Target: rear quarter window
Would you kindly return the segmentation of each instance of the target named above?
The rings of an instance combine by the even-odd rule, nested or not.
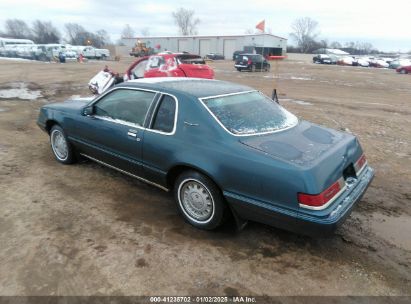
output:
[[[174,129],[176,110],[176,102],[174,98],[168,95],[164,95],[161,100],[154,117],[153,122],[152,129],[162,132],[168,133],[172,133]]]

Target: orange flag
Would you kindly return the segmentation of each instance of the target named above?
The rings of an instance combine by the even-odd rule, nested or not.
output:
[[[262,31],[263,32],[265,32],[265,20],[263,20],[257,24],[256,27],[258,29]]]

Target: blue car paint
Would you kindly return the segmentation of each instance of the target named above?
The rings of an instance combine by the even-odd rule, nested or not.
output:
[[[66,132],[70,141],[79,151],[127,172],[141,177],[165,188],[173,187],[168,182],[168,173],[177,166],[186,166],[197,170],[209,176],[220,188],[231,208],[241,218],[265,223],[285,229],[307,234],[317,234],[331,232],[342,222],[363,194],[373,178],[373,170],[367,166],[355,184],[347,190],[334,202],[324,210],[311,210],[300,207],[297,198],[297,192],[317,194],[324,190],[341,177],[345,168],[356,162],[363,152],[355,136],[313,124],[306,121],[299,121],[298,125],[287,130],[270,134],[253,136],[233,136],[223,129],[200,102],[199,98],[252,90],[248,87],[231,83],[212,80],[185,79],[185,81],[169,81],[162,83],[148,83],[130,82],[119,85],[113,88],[148,89],[175,96],[178,101],[178,114],[175,135],[164,135],[142,128],[138,129],[140,142],[135,142],[126,135],[129,126],[117,126],[82,114],[88,103],[76,100],[47,105],[41,108],[38,123],[43,130],[47,130],[47,124],[53,121],[59,124]],[[158,102],[158,93],[152,103]]]

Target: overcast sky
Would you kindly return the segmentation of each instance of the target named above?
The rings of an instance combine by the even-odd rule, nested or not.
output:
[[[141,0],[36,0],[0,0],[0,29],[4,29],[4,21],[9,18],[15,18],[22,19],[29,23],[37,19],[51,21],[64,34],[64,23],[73,22],[81,24],[89,31],[104,29],[109,33],[113,41],[118,40],[125,24],[130,24],[137,33],[144,28],[148,28],[151,36],[172,35],[178,35],[178,30],[173,21],[171,13],[180,7],[195,10],[196,16],[202,20],[198,28],[200,35],[244,34],[247,29],[254,29],[256,24],[261,20],[266,19],[266,29],[270,28],[273,34],[288,38],[291,31],[291,24],[296,18],[308,16],[318,21],[320,34],[319,38],[339,42],[354,41],[369,42],[379,49],[386,51],[411,51],[411,0],[394,0],[386,2],[353,0],[336,1],[330,0],[325,1],[319,0],[304,1],[290,0],[279,1],[271,0],[252,1],[230,0],[187,1],[183,0],[153,0],[149,1]]]

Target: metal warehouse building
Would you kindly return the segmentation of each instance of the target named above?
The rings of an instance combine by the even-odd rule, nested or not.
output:
[[[270,34],[249,34],[245,35],[210,36],[185,36],[163,37],[148,37],[122,38],[123,44],[131,49],[138,40],[145,43],[149,47],[153,48],[158,51],[187,52],[204,56],[209,53],[219,53],[224,55],[228,59],[232,58],[234,51],[243,51],[262,54],[281,55],[285,55],[286,51],[287,39]]]

